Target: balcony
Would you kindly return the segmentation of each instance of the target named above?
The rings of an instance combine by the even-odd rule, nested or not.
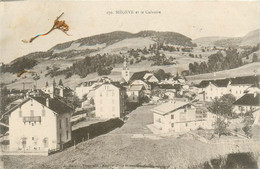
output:
[[[32,122],[37,122],[41,123],[41,116],[25,116],[24,118],[23,116],[23,121],[24,123],[29,122],[29,123]]]

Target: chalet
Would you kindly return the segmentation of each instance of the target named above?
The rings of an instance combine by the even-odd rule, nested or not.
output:
[[[127,97],[128,102],[136,102],[136,103],[140,102],[140,101],[144,96],[144,86],[142,85],[131,85],[127,88],[126,92],[128,99]]]
[[[151,90],[151,84],[148,82],[146,82],[142,80],[136,80],[132,81],[130,85],[143,85],[145,90]]]
[[[233,103],[234,107],[234,109],[235,113],[240,114],[240,113],[244,114],[244,113],[256,110],[256,109],[260,108],[260,94],[258,93],[250,93],[246,94],[237,100]]]
[[[157,83],[159,82],[158,78],[157,78],[153,75],[154,74],[148,71],[142,71],[140,72],[136,72],[131,76],[130,81],[138,80],[142,80],[146,82],[153,83]]]
[[[125,88],[115,83],[105,83],[96,88],[95,93],[95,103],[96,117],[102,118],[105,119],[116,118],[120,118],[124,116],[124,111],[125,105],[124,107],[125,92]]]
[[[155,127],[163,133],[174,132],[185,132],[199,128],[199,127],[209,129],[213,129],[212,125],[216,116],[204,110],[196,108],[194,105],[188,102],[182,101],[171,101],[169,102],[161,105],[151,110],[155,113],[153,113],[153,123]]]
[[[61,149],[63,145],[71,140],[71,127],[70,120],[73,109],[66,104],[60,100],[56,98],[36,97],[29,97],[23,101],[23,102],[9,110],[9,131],[10,147],[10,151],[18,151],[27,152],[25,151],[41,152],[56,149]]]

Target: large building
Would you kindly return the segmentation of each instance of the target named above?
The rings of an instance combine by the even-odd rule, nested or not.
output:
[[[153,124],[161,133],[178,132],[185,132],[199,128],[199,127],[207,129],[212,129],[216,116],[206,110],[201,108],[197,108],[192,104],[188,102],[182,101],[171,101],[169,102],[161,105],[151,110],[155,113],[153,113]]]
[[[240,114],[240,113],[245,114],[243,113],[250,112],[255,111],[255,110],[260,108],[260,94],[258,93],[250,93],[246,94],[240,98],[236,100],[233,104],[234,105],[234,109],[235,113]]]
[[[237,99],[243,96],[248,89],[249,88],[253,86],[259,86],[259,76],[246,76],[242,77],[239,77],[222,79],[212,80],[204,80],[197,86],[199,89],[199,93],[204,93],[204,95],[202,98],[206,99],[203,101],[211,101],[216,98],[220,98],[222,96],[226,94],[230,94],[234,95],[236,99]]]
[[[70,120],[73,109],[66,104],[62,101],[56,98],[36,97],[29,97],[21,103],[9,110],[10,115],[9,118],[9,131],[10,147],[10,151],[20,151],[27,152],[25,151],[41,152],[56,149],[62,148],[63,144],[71,140],[71,125]]]
[[[116,118],[120,118],[124,116],[124,108],[125,108],[124,104],[125,98],[125,89],[119,85],[115,83],[105,83],[96,88],[95,93],[95,105],[96,117],[102,118],[105,119]]]

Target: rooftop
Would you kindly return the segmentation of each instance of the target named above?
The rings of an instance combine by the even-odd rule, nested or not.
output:
[[[233,105],[237,105],[250,106],[260,106],[260,94],[258,93],[249,93],[251,94],[246,94],[234,102]]]
[[[143,85],[131,85],[129,90],[132,91],[141,91],[143,89]]]
[[[55,98],[38,97],[30,97],[33,99],[45,106],[52,110],[58,114],[62,114],[72,111],[74,110],[64,102],[59,99]],[[49,99],[49,108],[46,104],[46,100]]]
[[[146,73],[149,73],[149,71],[143,71],[139,72],[136,72],[131,76],[130,80],[142,80]]]
[[[188,104],[189,104],[189,102],[177,101],[172,101],[168,102],[159,106],[156,107],[151,110],[156,113],[161,115],[165,115],[169,113],[173,112],[178,109]]]

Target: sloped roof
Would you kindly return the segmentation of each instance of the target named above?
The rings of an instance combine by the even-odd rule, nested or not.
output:
[[[197,85],[195,86],[199,88],[204,88],[208,86],[210,81],[208,80],[204,80],[202,81]]]
[[[142,84],[140,85],[131,85],[129,90],[132,91],[141,91],[144,87]]]
[[[230,80],[232,86],[233,85],[246,84],[259,85],[259,82],[260,76],[258,75],[254,76],[244,76],[232,78],[221,79],[213,80],[205,80],[201,81],[199,85],[198,85],[195,87],[204,88],[208,86],[210,82],[216,86],[219,87],[226,87],[228,84]]]
[[[177,101],[172,101],[168,102],[159,106],[156,107],[151,110],[156,113],[161,115],[165,115],[175,111],[184,106],[188,104],[189,104],[189,102]]]
[[[260,108],[260,95],[259,93],[255,94],[251,93],[250,94],[246,94],[234,102],[233,105],[249,106],[259,106]]]
[[[218,79],[220,80],[215,80],[211,82],[218,87],[227,87],[228,84],[230,80],[228,79]]]
[[[130,80],[142,80],[146,73],[149,73],[149,71],[143,71],[139,72],[136,72],[131,76]]]
[[[48,108],[52,110],[58,114],[62,114],[73,111],[73,109],[64,102],[63,102],[60,100],[56,98],[48,98],[49,100],[49,106]],[[47,98],[43,97],[30,97],[33,99],[45,106],[47,107],[46,102]]]
[[[231,78],[231,85],[234,84],[232,85],[241,84],[259,84],[259,80],[260,76],[245,76],[241,77]]]

